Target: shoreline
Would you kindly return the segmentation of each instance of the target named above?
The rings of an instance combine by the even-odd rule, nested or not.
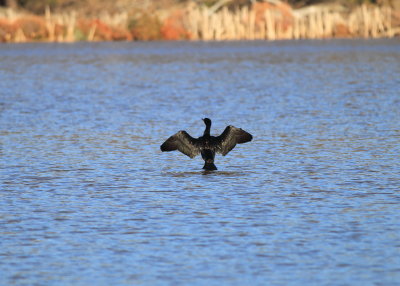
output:
[[[131,41],[85,41],[63,42],[37,41],[17,42],[8,42],[0,43],[0,48],[10,45],[16,46],[41,45],[67,46],[82,45],[82,46],[89,45],[97,45],[130,44],[144,45],[149,44],[158,44],[163,45],[174,44],[215,45],[244,44],[248,43],[269,44],[283,45],[290,44],[300,44],[315,43],[326,44],[335,42],[340,43],[344,42],[350,44],[358,42],[372,43],[379,43],[382,41],[397,42],[400,37],[384,38],[369,38],[353,37],[351,38],[348,37],[344,38],[299,39],[289,39],[267,40],[226,40],[222,41],[218,40],[167,40],[161,40],[143,41],[139,40]]]

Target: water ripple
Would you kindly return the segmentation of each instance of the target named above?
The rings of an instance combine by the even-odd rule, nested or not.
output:
[[[0,50],[0,177],[0,285],[56,284],[61,285],[215,285],[298,285],[366,285],[375,284],[394,285],[400,280],[399,245],[400,197],[398,191],[400,146],[398,81],[400,53],[398,40],[358,41],[328,41],[204,43],[104,43],[1,45]],[[213,119],[212,133],[219,134],[229,124],[244,128],[255,136],[252,142],[237,146],[227,157],[217,156],[217,172],[203,171],[201,158],[191,160],[182,154],[160,152],[159,143],[183,128],[193,136],[201,136],[204,127],[201,120],[206,116]]]

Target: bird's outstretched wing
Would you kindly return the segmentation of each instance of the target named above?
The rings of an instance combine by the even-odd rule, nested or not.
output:
[[[245,143],[251,141],[253,137],[251,134],[247,132],[240,128],[237,128],[231,125],[226,127],[224,131],[220,136],[216,137],[218,142],[218,147],[216,151],[224,156],[230,152],[236,145],[237,144]]]
[[[185,131],[180,131],[175,134],[167,139],[160,147],[161,151],[171,151],[178,150],[191,158],[193,158],[200,153],[200,149],[197,145],[197,139],[196,139],[192,137]]]

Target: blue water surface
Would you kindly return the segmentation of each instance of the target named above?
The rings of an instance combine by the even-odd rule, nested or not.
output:
[[[400,285],[400,44],[398,40],[359,40],[191,43],[185,42],[41,44],[1,44],[0,50],[0,285]],[[212,134],[219,135],[229,123],[253,133],[254,141],[238,146],[225,157],[216,156],[217,172],[203,172],[201,158],[191,159],[178,152],[162,153],[158,146],[176,131],[185,130],[194,137],[202,135],[204,116],[213,119]]]

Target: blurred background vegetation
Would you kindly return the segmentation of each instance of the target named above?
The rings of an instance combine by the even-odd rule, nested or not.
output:
[[[138,40],[206,40],[303,39],[360,37],[364,38],[393,37],[400,36],[400,0],[0,0],[0,42],[48,41],[52,42]]]
[[[49,7],[53,10],[58,11],[66,9],[84,9],[84,11],[104,9],[120,9],[151,6],[167,7],[173,5],[177,5],[191,1],[197,4],[201,4],[211,7],[222,0],[116,0],[112,1],[106,0],[0,0],[0,6],[12,8],[22,8],[30,11],[34,13],[43,13],[46,7]],[[347,6],[358,5],[366,3],[375,4],[391,4],[394,0],[282,0],[295,8],[299,8],[304,6],[325,3],[336,3]],[[273,0],[267,1],[245,0],[228,0],[226,1],[222,1],[225,5],[234,6],[241,6],[248,5],[255,2],[274,2]]]

